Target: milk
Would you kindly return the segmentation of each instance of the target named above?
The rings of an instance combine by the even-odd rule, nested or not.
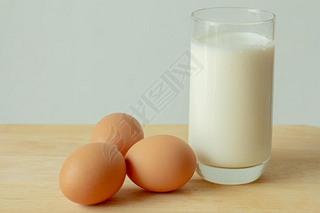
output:
[[[191,76],[190,83],[189,138],[189,143],[194,150],[197,156],[197,160],[202,163],[210,166],[230,168],[239,167],[248,167],[260,164],[269,158],[271,149],[272,115],[273,62],[274,56],[274,46],[272,41],[267,38],[257,34],[256,33],[221,33],[210,36],[194,39],[191,44],[191,54],[204,65],[204,69],[200,72]]]

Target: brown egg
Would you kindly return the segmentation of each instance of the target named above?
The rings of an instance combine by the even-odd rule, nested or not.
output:
[[[168,135],[156,135],[143,139],[131,147],[126,156],[127,174],[132,181],[139,186],[147,190],[157,192],[166,192],[178,189],[189,181],[195,171],[196,159],[194,152],[188,144],[179,138]]]
[[[90,142],[103,142],[108,143],[113,145],[121,152],[124,157],[130,148],[130,147],[140,140],[144,138],[144,135],[142,127],[138,121],[130,115],[123,113],[115,113],[108,115],[103,118],[98,122],[93,131]]]
[[[91,143],[81,147],[71,154],[65,161],[61,169],[59,179],[60,188],[65,196],[72,201],[80,204],[89,205],[95,204],[106,200],[113,196],[120,188],[124,181],[126,173],[126,168],[124,158],[119,151],[111,145],[104,143]]]

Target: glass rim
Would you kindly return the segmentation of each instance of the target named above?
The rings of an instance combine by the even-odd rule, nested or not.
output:
[[[208,8],[203,8],[196,10],[191,13],[191,18],[195,21],[199,21],[214,25],[254,25],[266,23],[272,23],[275,21],[276,15],[272,12],[265,10],[253,8],[245,7],[206,7]],[[225,22],[208,20],[198,17],[196,14],[199,12],[211,10],[213,10],[214,9],[238,9],[245,10],[249,12],[264,13],[271,15],[271,18],[265,19],[265,20],[249,22]]]

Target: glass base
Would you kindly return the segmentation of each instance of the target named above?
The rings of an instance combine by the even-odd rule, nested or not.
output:
[[[269,159],[260,164],[251,167],[241,168],[222,168],[210,166],[198,162],[196,170],[199,175],[204,179],[210,182],[226,185],[236,185],[249,183],[254,181],[258,179],[263,173],[268,163]]]

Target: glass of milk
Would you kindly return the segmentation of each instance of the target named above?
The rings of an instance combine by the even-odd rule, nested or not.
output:
[[[198,163],[197,168],[197,173],[208,181],[221,184],[242,184],[251,182],[259,178],[264,171],[270,158],[272,135],[272,108],[274,53],[274,33],[275,15],[267,11],[248,8],[223,7],[215,8],[200,9],[192,13],[193,31],[191,42],[191,51],[189,121],[189,143],[195,151]],[[203,70],[193,73],[192,61],[196,61],[203,66]]]

